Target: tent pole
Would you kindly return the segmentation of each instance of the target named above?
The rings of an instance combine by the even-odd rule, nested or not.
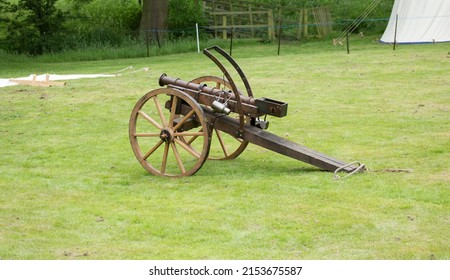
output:
[[[398,14],[396,14],[395,28],[394,33],[394,44],[393,49],[395,52],[396,48],[397,40],[397,36],[398,20]]]

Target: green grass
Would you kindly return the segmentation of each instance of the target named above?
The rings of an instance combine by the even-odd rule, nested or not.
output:
[[[102,44],[82,47],[75,49],[70,49],[55,53],[46,53],[40,56],[30,58],[29,56],[25,55],[10,54],[3,50],[0,50],[0,56],[3,63],[28,63],[31,61],[39,63],[71,62],[105,60],[122,59],[152,57],[178,53],[197,52],[197,43],[191,39],[179,39],[162,43],[160,49],[156,42],[149,42],[148,49],[145,41],[130,40],[121,46],[101,45]],[[202,39],[199,44],[204,47],[214,45],[228,46],[230,44],[224,40],[212,39]],[[245,40],[237,43],[241,46]],[[255,40],[248,40],[253,44]]]
[[[340,181],[333,180],[332,174],[252,145],[237,159],[230,161],[209,161],[192,177],[177,179],[158,178],[147,174],[134,157],[128,141],[128,119],[135,102],[146,92],[158,88],[157,80],[161,72],[187,80],[209,74],[220,75],[214,64],[201,54],[193,53],[133,59],[54,63],[27,59],[0,63],[0,78],[6,78],[45,73],[110,73],[131,65],[136,69],[149,66],[150,71],[127,74],[113,78],[84,79],[68,81],[65,87],[42,88],[21,86],[0,88],[0,259],[449,259],[450,255],[450,187],[449,56],[449,44],[399,46],[394,53],[391,46],[374,44],[368,39],[353,39],[350,56],[341,48],[335,48],[328,42],[312,42],[304,44],[283,44],[280,57],[276,55],[276,45],[237,45],[232,54],[247,75],[256,96],[278,99],[289,103],[288,117],[271,119],[270,132],[345,161],[359,160],[368,166],[369,171]],[[393,169],[411,172],[389,172]]]

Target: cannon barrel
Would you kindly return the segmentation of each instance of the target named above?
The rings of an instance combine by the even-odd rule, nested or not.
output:
[[[201,104],[210,106],[214,100],[218,98],[219,100],[223,101],[227,100],[236,101],[236,93],[231,91],[232,90],[227,91],[206,85],[207,84],[200,84],[189,81],[185,81],[180,79],[167,76],[167,74],[162,74],[159,79],[159,86],[167,86],[177,88],[184,91],[188,91],[192,93],[199,92],[203,93],[205,96],[196,98]],[[251,116],[261,116],[266,114],[278,117],[283,117],[287,115],[287,103],[267,98],[255,98],[243,95],[238,92],[240,101],[242,105],[229,104],[231,109],[235,112],[238,112],[236,106],[242,106],[244,114]]]
[[[180,79],[167,76],[167,74],[163,74],[160,76],[159,83],[160,86],[173,86],[185,89],[196,91],[200,91],[206,94],[217,96],[223,95],[224,91],[220,89],[214,87],[210,87],[205,84],[200,84],[189,81],[185,81]],[[241,102],[246,104],[253,105],[255,104],[255,99],[252,97],[243,96],[242,93],[240,96]],[[231,90],[226,92],[231,100],[236,100],[235,94]]]

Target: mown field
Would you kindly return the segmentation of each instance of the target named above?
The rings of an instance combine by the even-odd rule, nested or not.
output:
[[[134,104],[146,92],[158,88],[158,77],[163,73],[188,80],[208,74],[221,76],[219,71],[210,60],[201,54],[191,53],[134,59],[58,63],[38,62],[32,59],[0,61],[0,78],[15,78],[35,73],[78,74],[112,73],[132,65],[135,70],[149,66],[149,71],[126,72],[118,77],[71,80],[63,87],[46,88],[22,86],[0,88],[0,259],[425,259],[450,259],[450,77],[450,44],[398,46],[395,52],[391,46],[372,43],[370,39],[354,39],[350,55],[328,42],[283,45],[280,56],[276,56],[276,46],[269,44],[236,44],[232,54],[247,75],[256,96],[282,100],[289,103],[288,117],[270,119],[270,132],[347,162],[357,160],[366,164],[369,171],[341,180],[333,180],[333,174],[252,145],[237,159],[230,161],[208,161],[194,176],[178,179],[162,178],[149,175],[134,157],[128,138],[128,120]]]

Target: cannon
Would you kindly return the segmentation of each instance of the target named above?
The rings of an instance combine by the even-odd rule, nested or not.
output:
[[[242,70],[233,58],[217,45],[206,49],[202,52],[215,63],[224,76],[204,76],[188,81],[162,74],[159,79],[160,88],[150,91],[138,100],[131,113],[129,124],[129,136],[132,149],[139,163],[150,173],[157,176],[176,177],[190,176],[197,172],[207,159],[214,160],[231,160],[240,155],[250,143],[312,165],[327,171],[341,171],[352,173],[362,170],[361,166],[346,163],[316,151],[292,142],[268,132],[267,116],[283,117],[287,115],[288,103],[268,98],[255,98],[248,81]],[[230,65],[239,76],[245,88],[245,92],[240,91],[223,61]],[[217,59],[217,54],[221,55],[221,60]]]

